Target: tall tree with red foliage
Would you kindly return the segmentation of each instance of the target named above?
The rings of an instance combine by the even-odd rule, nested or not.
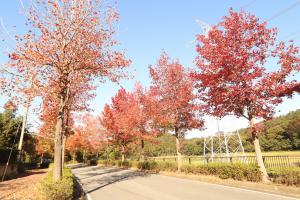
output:
[[[198,105],[196,105],[195,98],[196,97],[193,93],[193,82],[189,75],[189,71],[182,66],[178,61],[171,60],[167,54],[168,53],[163,52],[158,60],[157,64],[154,67],[150,66],[149,69],[152,80],[149,95],[151,98],[149,103],[153,118],[153,123],[162,128],[165,129],[174,131],[176,139],[177,158],[178,168],[180,172],[182,163],[181,156],[181,146],[180,141],[185,135],[187,130],[196,129],[201,129],[204,125],[203,121],[200,114]]]
[[[128,145],[136,140],[136,133],[137,133],[134,129],[136,124],[135,117],[131,112],[135,104],[134,96],[123,88],[121,88],[118,92],[112,99],[112,104],[110,105],[106,104],[102,113],[101,120],[101,124],[106,130],[107,139],[112,143],[115,144],[121,148],[122,160],[123,162],[128,149]]]
[[[129,65],[129,61],[125,59],[123,53],[114,49],[117,42],[113,37],[115,32],[114,28],[114,24],[118,19],[118,15],[115,9],[101,10],[102,0],[85,1],[81,0],[50,0],[44,1],[34,0],[34,5],[30,7],[26,13],[27,23],[29,30],[25,35],[15,37],[17,41],[17,46],[15,50],[9,53],[9,61],[7,66],[15,69],[22,77],[30,77],[31,74],[36,74],[35,85],[37,85],[41,94],[47,93],[51,93],[58,105],[58,110],[55,125],[55,140],[53,177],[55,181],[61,179],[62,171],[62,135],[64,120],[66,116],[66,109],[70,98],[71,88],[75,88],[84,85],[87,90],[94,87],[95,81],[97,79],[102,81],[108,78],[114,81],[123,76],[123,68]]]
[[[203,35],[198,35],[197,40],[199,43],[197,47],[198,56],[195,61],[200,71],[192,75],[198,80],[199,97],[206,105],[207,113],[220,117],[230,114],[232,114],[238,117],[243,117],[249,120],[250,129],[255,149],[257,161],[263,176],[263,180],[267,181],[268,177],[263,160],[258,138],[258,134],[254,127],[254,120],[257,118],[267,119],[273,116],[275,106],[282,102],[282,98],[277,95],[284,88],[289,87],[292,82],[288,82],[286,78],[290,75],[291,71],[290,69],[268,72],[265,66],[268,60],[280,56],[279,49],[284,52],[284,48],[276,45],[276,40],[277,30],[273,28],[267,28],[267,22],[260,22],[258,18],[251,14],[240,12],[236,12],[231,9],[228,16],[223,17],[223,21],[217,25],[212,27],[207,36]],[[279,61],[278,65],[285,65]]]
[[[141,86],[143,85],[141,85],[138,81],[135,85],[133,92],[131,94],[133,95],[133,99],[129,102],[128,103],[128,115],[129,113],[131,119],[134,123],[133,124],[132,131],[133,131],[136,138],[137,138],[137,142],[140,142],[141,148],[140,159],[143,160],[145,159],[144,149],[145,143],[145,141],[152,142],[154,142],[157,137],[159,136],[159,132],[156,128],[152,122],[151,116],[151,112],[150,112],[148,103],[152,101],[147,100],[150,98],[148,93],[150,92]]]

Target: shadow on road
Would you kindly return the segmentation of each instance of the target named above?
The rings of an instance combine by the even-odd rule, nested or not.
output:
[[[118,182],[132,179],[140,177],[145,177],[151,175],[149,174],[144,172],[128,170],[121,170],[117,171],[122,173],[115,174],[108,176],[101,177],[101,178],[97,180],[93,180],[89,182],[84,183],[86,184],[90,184],[91,183],[95,184],[95,183],[99,186],[88,190],[87,193],[90,193],[97,190],[107,186]],[[109,172],[107,173],[111,173],[113,172]]]
[[[139,171],[137,171],[115,167],[106,167],[92,166],[88,166],[84,164],[78,163],[80,164],[76,164],[68,165],[68,167],[72,169],[72,171],[78,180],[84,187],[87,193],[90,193],[112,184],[123,181],[137,178],[142,177],[150,176],[151,174]]]
[[[95,172],[85,173],[86,177],[80,179],[82,180],[96,176],[105,175],[111,173],[119,172],[123,170],[120,168],[108,168],[110,169],[106,169],[100,172]],[[91,171],[98,171],[95,169],[93,170]]]
[[[89,165],[82,163],[78,163],[74,164],[70,164],[66,166],[71,169],[74,169],[86,167]]]

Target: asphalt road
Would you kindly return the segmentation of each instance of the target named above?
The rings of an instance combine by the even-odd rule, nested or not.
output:
[[[287,197],[266,193],[242,189],[207,183],[194,180],[189,180],[153,174],[147,174],[131,170],[123,170],[116,168],[102,168],[95,166],[87,166],[83,167],[74,167],[73,172],[77,177],[87,192],[90,199],[95,200],[203,200],[281,200],[296,200],[296,198]]]

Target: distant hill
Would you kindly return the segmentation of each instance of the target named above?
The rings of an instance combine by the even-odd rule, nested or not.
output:
[[[260,135],[260,143],[263,151],[267,151],[296,150],[300,150],[300,109],[295,111],[294,111],[282,116],[276,117],[270,120],[263,122],[265,128]],[[243,143],[246,151],[252,151],[254,150],[252,146],[251,141],[250,134],[248,134],[246,129],[240,130]]]

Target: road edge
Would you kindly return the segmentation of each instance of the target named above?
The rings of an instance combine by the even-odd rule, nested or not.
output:
[[[90,196],[85,188],[77,176],[72,172],[72,173],[74,177],[76,182],[79,183],[80,186],[84,194],[84,198],[87,200],[92,200],[91,196]]]
[[[287,187],[289,186],[279,185],[275,185],[252,182],[236,181],[237,180],[228,179],[224,180],[217,177],[211,176],[200,175],[188,174],[177,173],[171,172],[162,171],[157,173],[159,175],[171,177],[183,179],[190,180],[198,181],[209,184],[222,186],[224,187],[237,188],[243,190],[245,190],[255,192],[267,193],[273,195],[288,197],[293,199],[296,200],[300,199],[300,195],[299,191],[298,193],[285,192],[281,190],[278,190],[278,187]],[[267,185],[270,187],[275,187],[271,189],[266,189],[248,186],[251,184],[255,185],[259,184],[263,185]],[[213,180],[207,180],[203,179],[203,177],[207,177],[214,178],[214,180],[218,180],[217,182],[213,182]],[[226,180],[231,182],[230,184],[226,184]],[[299,190],[298,186],[297,188],[292,187],[296,190]],[[244,182],[244,185],[240,184]],[[232,184],[235,183],[236,185]]]

